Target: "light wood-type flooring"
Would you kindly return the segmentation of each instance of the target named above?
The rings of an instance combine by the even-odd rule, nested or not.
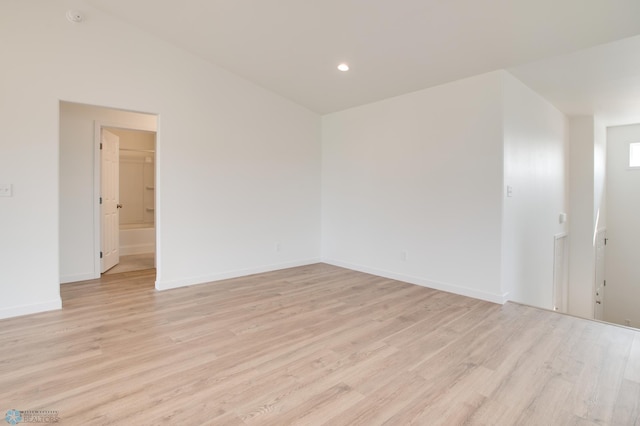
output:
[[[140,254],[120,256],[120,260],[118,264],[104,273],[106,274],[120,274],[118,273],[137,271],[151,269],[155,269],[155,253],[143,253],[145,254]]]
[[[502,306],[322,264],[318,264],[158,293],[153,287],[154,271],[102,276],[99,280],[62,285],[63,310],[0,321],[0,415],[11,409],[57,411],[62,425],[393,425],[640,425],[640,332],[510,303]]]

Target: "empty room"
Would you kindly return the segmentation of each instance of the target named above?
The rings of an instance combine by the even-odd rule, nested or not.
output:
[[[1,0],[0,4],[0,404],[0,414],[8,424],[353,425],[637,425],[640,421],[640,226],[640,55],[640,2],[633,0],[328,1]]]

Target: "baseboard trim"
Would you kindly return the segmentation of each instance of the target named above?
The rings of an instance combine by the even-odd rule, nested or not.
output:
[[[505,304],[508,300],[508,293],[500,294],[496,294],[477,290],[466,287],[435,281],[413,276],[351,263],[332,259],[324,259],[321,261],[328,264],[374,275],[386,278],[392,279],[433,289],[447,292],[490,302],[500,304]]]
[[[6,308],[0,309],[0,319],[4,319],[50,311],[62,309],[62,302],[60,296],[59,298],[50,301],[26,305],[17,306]]]
[[[223,280],[241,277],[255,274],[268,272],[319,263],[321,262],[321,258],[313,258],[311,259],[301,260],[261,266],[257,267],[231,271],[215,274],[203,276],[191,277],[183,279],[166,281],[160,280],[156,281],[155,288],[160,291],[168,290],[187,286],[205,284]]]

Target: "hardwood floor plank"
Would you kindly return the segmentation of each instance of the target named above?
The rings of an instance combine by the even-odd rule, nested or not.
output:
[[[640,335],[636,335],[634,339],[626,366],[624,374],[624,379],[640,384]]]
[[[582,371],[575,384],[573,395],[574,414],[582,418],[599,423],[609,424],[613,414],[615,402],[620,389],[633,337],[632,332],[621,327],[612,328],[604,324],[595,323],[589,325],[588,331],[594,331],[583,343],[582,350],[590,353],[590,357],[582,357],[584,362]]]
[[[426,385],[426,380],[415,374],[407,372],[395,373],[393,378],[382,386],[377,387],[364,398],[360,404],[354,405],[347,409],[333,416],[321,424],[334,426],[343,425],[347,426],[352,425],[370,425],[381,424],[397,412],[403,409],[407,402],[415,397],[415,394]]]
[[[57,410],[62,424],[77,425],[137,424],[226,425],[266,424],[343,425],[417,424],[422,425],[635,425],[640,424],[640,332],[510,303],[498,305],[323,264],[318,264],[161,292],[154,290],[154,270],[107,275],[100,279],[61,286],[64,310],[0,320],[0,409]]]
[[[616,403],[613,409],[611,424],[616,425],[636,425],[640,424],[640,383],[624,379],[622,383],[618,394],[616,398]]]

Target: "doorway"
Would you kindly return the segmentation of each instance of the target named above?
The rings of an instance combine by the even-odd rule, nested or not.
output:
[[[155,268],[155,154],[156,132],[141,130],[103,126],[101,130],[102,158],[102,209],[103,213],[102,230],[102,273],[111,274],[150,269]],[[108,160],[112,155],[113,149],[117,150],[115,167]],[[115,192],[115,200],[107,195]],[[105,170],[114,170],[105,174]],[[115,214],[115,220],[109,220]]]
[[[102,128],[136,131],[156,135],[158,115],[61,101],[60,106],[60,135],[59,170],[60,197],[59,202],[60,282],[65,283],[95,279],[101,277],[102,221],[103,221],[100,200],[102,188],[100,139]],[[158,176],[157,163],[158,150],[154,141],[154,150],[152,162],[155,182]],[[154,205],[154,226],[150,231],[154,237],[162,231],[155,220],[158,212]],[[154,257],[158,258],[159,250],[153,243]],[[158,189],[154,182],[154,199]],[[161,267],[159,260],[156,266]]]

